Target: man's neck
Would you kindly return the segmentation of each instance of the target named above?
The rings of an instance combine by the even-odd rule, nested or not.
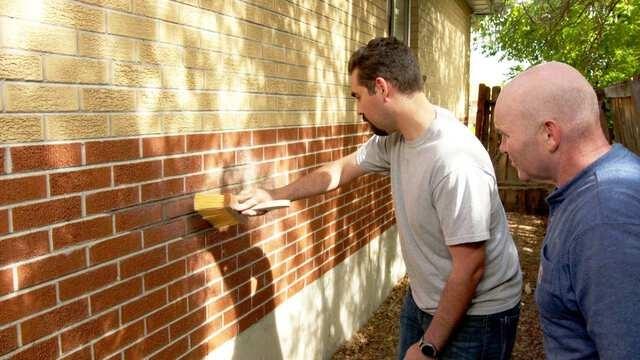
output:
[[[567,159],[563,161],[559,169],[555,182],[558,187],[565,185],[586,168],[592,164],[605,154],[611,149],[611,145],[604,139],[599,139],[589,147],[577,147],[567,155]],[[588,143],[587,139],[584,143]]]
[[[422,91],[403,98],[397,113],[397,119],[398,129],[402,134],[405,139],[411,141],[416,139],[422,135],[429,127],[435,117],[435,107],[430,103]]]

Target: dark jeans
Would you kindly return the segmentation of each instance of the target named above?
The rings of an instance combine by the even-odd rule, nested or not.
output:
[[[476,316],[472,315],[465,316],[450,338],[448,343],[444,349],[440,349],[440,359],[464,359],[497,360],[510,359],[515,339],[520,310],[519,304],[511,309],[496,314]],[[400,320],[400,338],[398,359],[402,360],[409,347],[418,341],[429,325],[433,317],[419,309],[412,298],[410,288],[405,298]]]

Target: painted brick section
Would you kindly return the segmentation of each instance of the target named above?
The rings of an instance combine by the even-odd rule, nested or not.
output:
[[[23,230],[35,227],[76,219],[81,216],[81,210],[80,197],[72,197],[55,200],[19,207],[13,209],[13,219],[14,231]]]
[[[43,198],[47,196],[46,187],[46,176],[33,176],[31,177],[24,177],[4,180],[0,180],[0,206],[10,204],[31,200]]]
[[[49,250],[49,236],[47,231],[41,231],[18,236],[16,236],[0,240],[0,266],[24,260],[41,255],[46,254]]]
[[[97,189],[111,186],[111,167],[104,167],[102,168],[98,168],[62,173],[55,173],[50,176],[51,195],[59,195]]]
[[[77,166],[81,165],[81,146],[78,142],[71,144],[49,145],[39,145],[14,147],[10,148],[13,172],[29,171]]]
[[[28,1],[0,1],[0,31],[3,48],[0,55],[0,233],[0,357],[15,359],[200,359],[270,313],[394,224],[389,180],[367,176],[326,195],[295,202],[293,206],[221,231],[215,230],[193,210],[194,192],[209,190],[237,192],[247,184],[270,187],[285,184],[327,162],[353,151],[370,136],[367,127],[357,118],[355,101],[348,97],[347,54],[359,44],[386,31],[386,0],[354,1],[342,9],[321,1],[310,7],[293,2],[263,1],[256,2],[112,0],[47,0],[35,11]]]

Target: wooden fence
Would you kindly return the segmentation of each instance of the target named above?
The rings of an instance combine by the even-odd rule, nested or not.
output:
[[[518,178],[517,171],[510,163],[508,155],[502,154],[499,150],[500,140],[494,125],[494,114],[495,102],[502,88],[496,87],[490,88],[483,84],[479,84],[476,120],[476,136],[486,148],[491,158],[495,171],[501,198],[506,210],[523,213],[534,214],[547,214],[548,208],[544,199],[553,188],[552,185],[530,181],[523,181]]]
[[[607,101],[607,106],[612,122],[613,137],[612,141],[621,143],[635,153],[640,155],[640,75],[636,75],[633,79],[614,85],[608,87],[604,89],[604,95]]]

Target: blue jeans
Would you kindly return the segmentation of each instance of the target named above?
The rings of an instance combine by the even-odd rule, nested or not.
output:
[[[445,348],[440,350],[440,359],[458,359],[503,360],[510,359],[515,340],[520,310],[519,304],[511,309],[496,314],[476,316],[472,315],[466,315],[459,326],[453,332]],[[419,309],[412,298],[410,288],[405,298],[400,320],[400,339],[398,355],[398,359],[402,360],[407,350],[421,338],[432,320],[433,316]]]

